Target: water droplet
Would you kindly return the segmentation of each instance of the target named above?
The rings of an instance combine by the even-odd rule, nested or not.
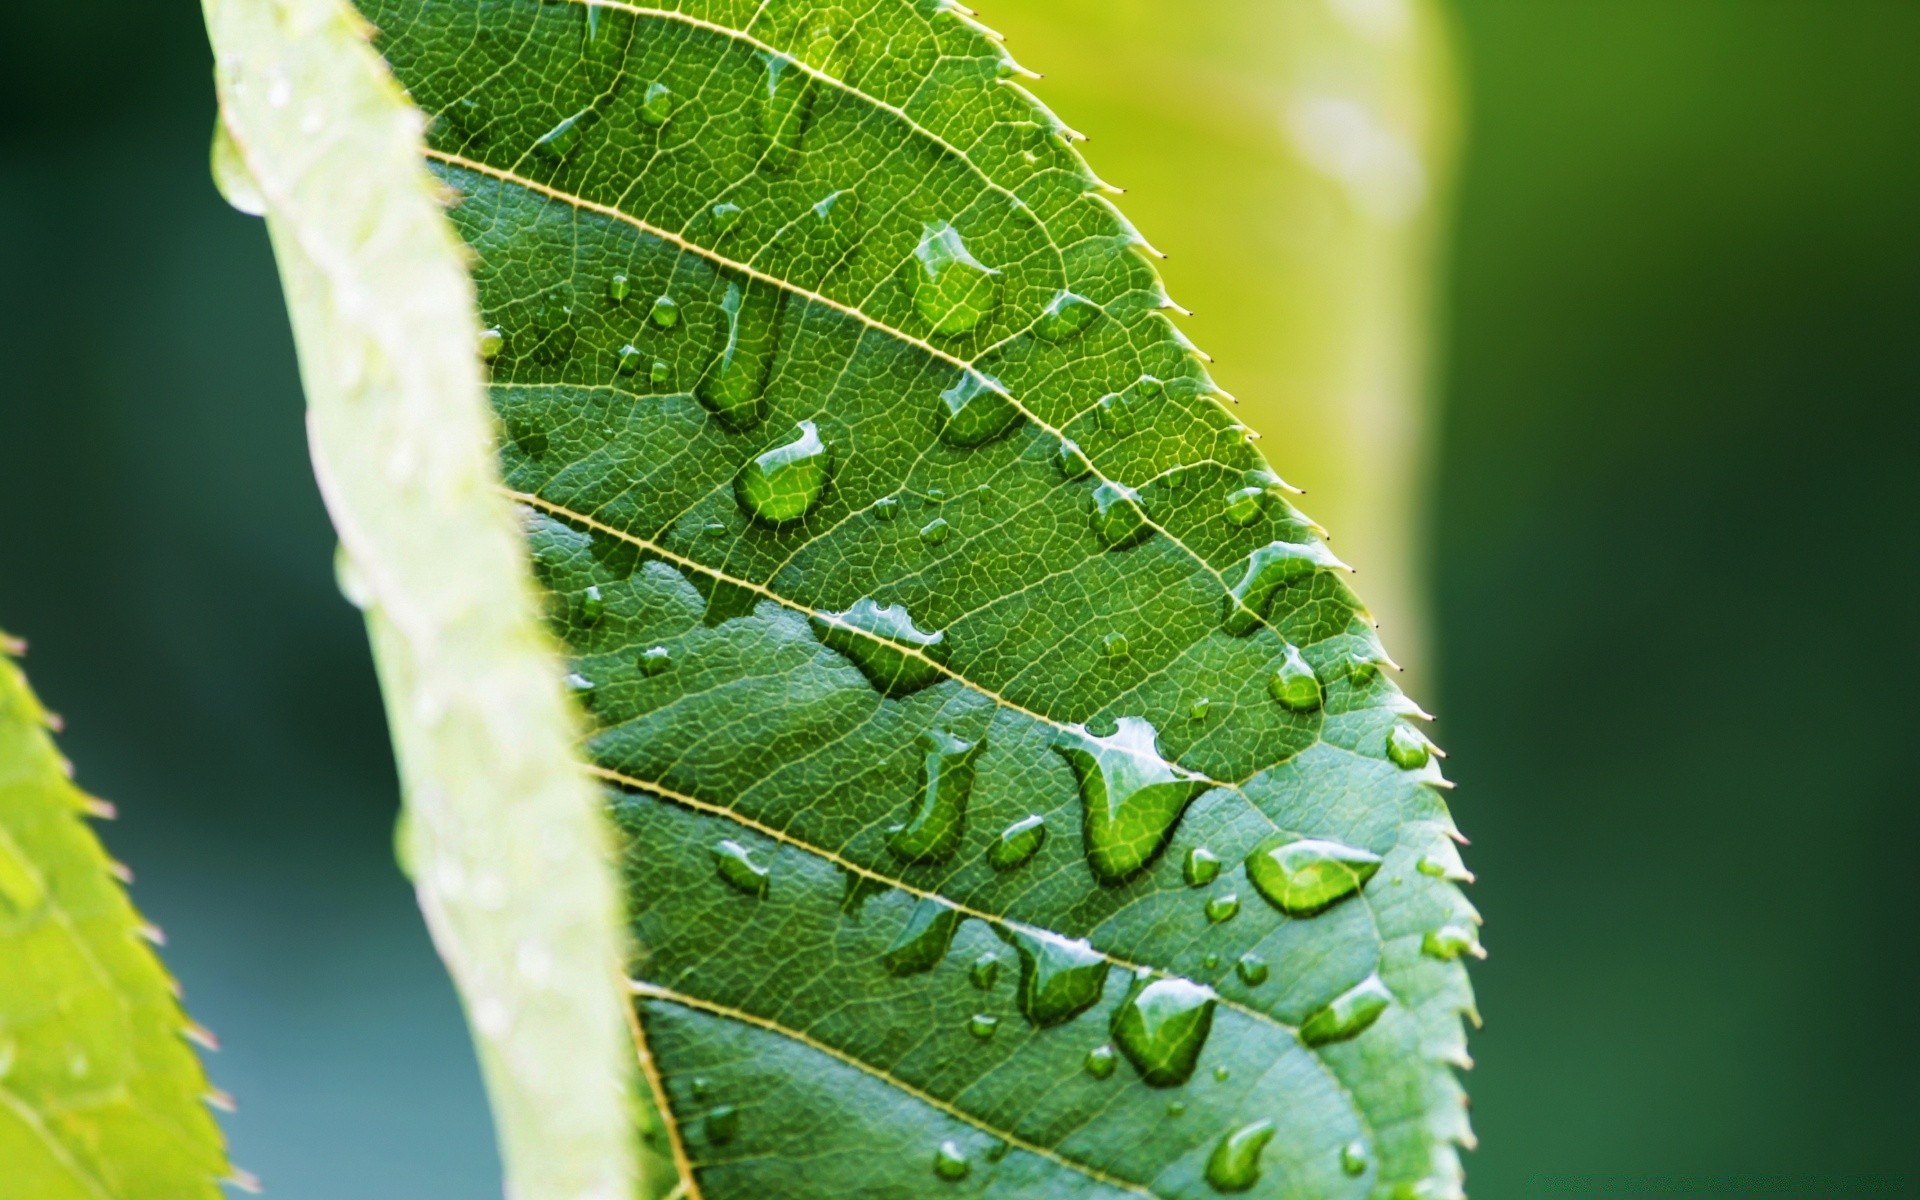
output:
[[[1387,755],[1394,764],[1404,770],[1413,770],[1426,766],[1430,757],[1430,743],[1418,730],[1403,722],[1396,722],[1389,733],[1386,742]]]
[[[1129,642],[1124,634],[1116,631],[1104,635],[1101,645],[1103,653],[1110,664],[1117,664],[1126,660],[1131,652]]]
[[[928,545],[939,545],[947,539],[951,531],[951,525],[943,518],[936,518],[920,529],[919,534],[922,541]]]
[[[882,964],[891,975],[903,977],[925,972],[938,965],[948,953],[954,934],[963,917],[959,911],[936,899],[929,897],[919,900],[911,910],[906,923],[882,955]]]
[[[1223,507],[1224,516],[1231,524],[1241,527],[1252,525],[1262,515],[1266,493],[1263,488],[1247,487],[1227,493]]]
[[[671,665],[671,652],[664,646],[654,646],[642,653],[639,659],[639,667],[646,676],[656,676],[667,670]]]
[[[1322,839],[1300,839],[1285,833],[1274,835],[1258,845],[1245,861],[1246,874],[1259,892],[1278,909],[1292,917],[1309,917],[1358,892],[1380,867],[1382,859],[1369,851]]]
[[[1010,870],[1022,866],[1038,852],[1045,840],[1047,831],[1044,819],[1038,815],[1030,815],[1006,827],[990,847],[988,853],[989,863],[998,870]]]
[[[1224,1193],[1235,1193],[1249,1191],[1260,1179],[1260,1155],[1277,1130],[1272,1119],[1261,1119],[1240,1126],[1229,1131],[1220,1138],[1209,1157],[1205,1171],[1205,1179],[1214,1190]]]
[[[1071,291],[1062,290],[1052,298],[1035,322],[1034,331],[1042,340],[1055,343],[1070,339],[1086,328],[1100,312],[1099,306],[1092,301]]]
[[[588,587],[583,594],[579,608],[579,617],[582,624],[591,626],[597,623],[604,614],[605,600],[598,585]]]
[[[710,1081],[704,1077],[696,1077],[691,1080],[689,1087],[693,1099],[699,1102],[703,1102],[710,1098],[711,1092]]]
[[[898,516],[900,505],[896,497],[886,496],[875,501],[872,507],[875,516],[879,519],[885,521],[892,521]]]
[[[648,126],[657,128],[665,124],[671,114],[674,102],[672,94],[667,85],[661,82],[653,82],[647,88],[639,108],[639,116],[642,122]]]
[[[1239,636],[1249,634],[1260,625],[1275,594],[1284,587],[1319,571],[1342,565],[1323,545],[1318,543],[1302,544],[1276,541],[1252,552],[1238,582],[1233,584],[1227,597],[1224,626],[1229,633]]]
[[[1425,934],[1422,943],[1422,950],[1427,956],[1445,961],[1453,961],[1465,953],[1479,954],[1478,938],[1470,925],[1451,923]]]
[[[1322,692],[1314,672],[1296,647],[1287,644],[1281,663],[1273,670],[1268,682],[1269,693],[1284,707],[1295,712],[1308,712],[1318,709],[1322,702]]]
[[[1365,1142],[1355,1139],[1342,1148],[1340,1156],[1340,1165],[1346,1175],[1356,1177],[1365,1173],[1369,1164],[1369,1154]]]
[[[1150,1087],[1169,1087],[1184,1083],[1190,1078],[1210,1030],[1216,998],[1212,990],[1176,976],[1137,980],[1127,998],[1112,1018],[1111,1027],[1115,1043]]]
[[[725,234],[737,225],[743,213],[741,206],[728,202],[723,202],[713,206],[711,210],[712,223],[717,233]]]
[[[1135,425],[1132,407],[1122,395],[1110,394],[1099,399],[1095,404],[1096,417],[1101,426],[1117,434],[1131,433]]]
[[[536,140],[534,147],[536,152],[555,162],[563,161],[576,147],[586,119],[592,110],[583,110],[566,118]]]
[[[935,728],[920,735],[915,743],[923,753],[922,789],[915,811],[906,823],[888,830],[888,848],[897,856],[909,862],[929,862],[947,859],[959,845],[964,828],[966,808],[973,783],[975,759],[985,745],[985,738],[969,743]]]
[[[1151,397],[1159,395],[1163,387],[1162,381],[1156,376],[1149,374],[1142,374],[1136,382],[1135,389],[1143,396]]]
[[[1181,772],[1159,754],[1155,728],[1143,718],[1120,717],[1114,735],[1096,738],[1081,726],[1068,731],[1054,746],[1076,773],[1085,808],[1084,837],[1089,864],[1102,883],[1119,883],[1144,867],[1162,847],[1188,803],[1209,787],[1208,783]]]
[[[969,1019],[967,1027],[970,1034],[978,1040],[988,1040],[993,1037],[999,1024],[999,1018],[986,1014],[975,1014]]]
[[[1102,1045],[1094,1048],[1087,1053],[1084,1060],[1084,1070],[1095,1078],[1103,1080],[1113,1076],[1117,1063],[1117,1054],[1111,1045]]]
[[[970,1162],[956,1141],[950,1139],[940,1143],[933,1160],[933,1170],[938,1177],[949,1182],[956,1182],[964,1179],[970,1174]]]
[[[1063,476],[1069,480],[1079,479],[1092,471],[1092,464],[1076,442],[1070,439],[1062,438],[1057,451],[1056,462]]]
[[[940,437],[946,444],[964,448],[979,446],[1005,433],[1020,421],[1022,415],[995,379],[966,370],[957,382],[940,395],[945,409]]]
[[[1010,1144],[1002,1138],[995,1137],[989,1144],[985,1156],[990,1162],[998,1162],[1005,1158],[1010,1149]]]
[[[744,894],[764,898],[768,895],[770,882],[770,868],[761,866],[753,860],[750,852],[738,842],[729,839],[720,841],[712,850],[717,874],[727,883]]]
[[[1222,923],[1231,919],[1239,912],[1240,904],[1237,894],[1226,893],[1209,899],[1205,906],[1205,914],[1210,923]]]
[[[670,329],[677,325],[679,318],[678,303],[669,296],[663,295],[654,299],[649,312],[649,318],[654,325],[662,329]]]
[[[1177,1118],[1184,1115],[1187,1110],[1187,1106],[1185,1102],[1180,1100],[1173,1100],[1168,1102],[1166,1109],[1168,1116]]]
[[[937,506],[945,502],[947,495],[944,489],[937,487],[930,487],[925,490],[922,497],[925,504],[931,506]]]
[[[1363,1032],[1373,1024],[1391,1003],[1391,993],[1375,974],[1344,992],[1308,1017],[1300,1026],[1299,1037],[1304,1044],[1315,1047],[1352,1038]]]
[[[696,384],[697,397],[733,430],[745,430],[757,424],[765,414],[763,397],[776,349],[781,306],[781,294],[755,281],[747,284],[729,283],[720,304],[722,347]]]
[[[584,707],[593,707],[595,683],[582,674],[576,672],[567,674],[563,681],[565,687]]]
[[[736,1107],[724,1104],[713,1109],[703,1118],[703,1130],[706,1141],[712,1145],[724,1145],[730,1143],[737,1135],[739,1127],[739,1114]]]
[[[893,889],[886,883],[843,867],[843,894],[840,904],[840,911],[858,922],[862,919],[867,901],[876,896],[889,892]]]
[[[812,222],[802,229],[806,255],[822,269],[830,271],[844,262],[860,237],[859,202],[856,193],[850,189],[840,189],[830,193],[810,207]]]
[[[616,352],[617,368],[621,374],[629,374],[637,370],[646,357],[635,345],[625,344]]]
[[[921,240],[914,254],[919,266],[913,272],[913,292],[916,308],[937,334],[959,334],[972,329],[991,313],[999,298],[1000,272],[977,261],[966,247],[960,233],[947,221],[925,223]]]
[[[210,155],[211,173],[218,192],[231,207],[248,216],[263,216],[267,210],[267,200],[255,177],[246,164],[238,145],[224,120],[216,120]]]
[[[970,967],[969,975],[972,986],[981,991],[991,991],[997,983],[1001,963],[995,954],[988,952],[979,956]]]
[[[713,521],[704,524],[702,532],[706,536],[711,539],[723,538],[729,530],[723,522]]]
[[[490,362],[498,357],[504,348],[505,340],[503,333],[497,328],[488,328],[479,333],[478,348],[482,360]]]
[[[927,632],[917,627],[903,605],[879,605],[872,597],[865,597],[843,612],[823,612],[811,617],[810,624],[823,644],[849,658],[883,694],[897,698],[915,692],[939,680],[943,673],[937,664],[945,662],[946,647],[944,631]]]
[[[765,72],[762,85],[756,95],[760,130],[763,140],[762,164],[770,171],[781,172],[791,169],[798,160],[805,129],[810,119],[814,95],[814,80],[799,64],[783,55],[761,51]]]
[[[1211,701],[1206,697],[1198,697],[1190,704],[1188,710],[1190,721],[1204,721],[1210,713]]]
[[[1225,1065],[1215,1066],[1212,1073],[1215,1080],[1219,1082],[1225,1082],[1231,1079],[1231,1069]]]
[[[1217,968],[1220,962],[1219,955],[1215,953],[1209,953],[1203,957],[1202,962],[1203,968],[1210,970]]]
[[[616,303],[622,302],[627,299],[631,291],[631,283],[629,277],[623,273],[615,273],[610,277],[608,285],[608,294],[610,299]]]
[[[736,478],[736,495],[743,508],[750,514],[774,525],[795,521],[811,509],[824,491],[831,468],[831,454],[813,421],[799,421],[797,439],[764,452],[749,462]]]
[[[1446,863],[1438,857],[1431,855],[1423,855],[1416,863],[1416,869],[1420,874],[1437,878],[1445,877],[1448,869]]]
[[[1259,986],[1269,978],[1270,973],[1268,965],[1262,956],[1249,952],[1240,956],[1235,965],[1235,970],[1242,982],[1249,986]]]
[[[1071,940],[1049,932],[1002,928],[995,931],[1015,948],[1022,969],[1017,1001],[1022,1014],[1037,1027],[1050,1027],[1067,1021],[1099,1002],[1111,963],[1084,940]]]
[[[670,382],[671,370],[669,364],[661,360],[656,360],[652,363],[649,373],[650,382],[656,386],[664,385]]]
[[[1152,532],[1139,492],[1115,481],[1104,481],[1092,493],[1093,504],[1092,525],[1101,542],[1110,549],[1121,549],[1145,539]]]

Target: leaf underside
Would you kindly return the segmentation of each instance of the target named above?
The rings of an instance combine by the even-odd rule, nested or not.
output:
[[[99,808],[74,787],[48,734],[48,719],[16,664],[0,649],[0,1194],[25,1200],[167,1200],[219,1196],[218,1179],[231,1175],[218,1129],[206,1107],[210,1090],[199,1061],[182,1038],[189,1029],[165,972],[141,938],[145,926],[110,873],[110,862],[82,816]]]
[[[1456,1079],[1472,997],[1458,955],[1477,948],[1438,769],[1364,612],[1177,332],[1146,250],[989,34],[956,8],[918,1],[690,3],[677,10],[534,0],[361,0],[398,78],[434,122],[429,153],[473,252],[509,488],[528,505],[533,552],[595,727],[587,749],[626,835],[637,1019],[689,1192],[710,1197],[1251,1195],[1297,1197],[1455,1194],[1468,1130]]]

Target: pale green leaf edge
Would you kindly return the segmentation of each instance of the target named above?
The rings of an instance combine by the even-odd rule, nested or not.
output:
[[[637,1082],[623,991],[624,927],[605,816],[574,755],[579,729],[563,690],[561,656],[543,629],[520,523],[500,486],[491,414],[483,395],[475,291],[424,160],[423,121],[368,42],[369,28],[344,0],[204,0],[221,110],[214,170],[235,207],[265,214],[287,298],[307,397],[310,450],[324,500],[340,537],[342,590],[365,611],[399,764],[407,817],[402,847],[429,927],[465,1003],[492,1105],[510,1195],[517,1200],[617,1200],[664,1191],[678,1175],[674,1163],[640,1158],[635,1113],[643,1130],[659,1118]]]

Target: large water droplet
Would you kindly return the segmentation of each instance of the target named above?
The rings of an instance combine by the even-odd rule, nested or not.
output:
[[[945,662],[946,646],[944,631],[927,632],[917,627],[904,605],[879,605],[872,597],[865,597],[843,612],[822,612],[811,617],[810,624],[822,643],[850,659],[879,691],[896,698],[915,692],[939,680],[944,675],[938,664]]]
[[[968,1032],[978,1040],[988,1040],[992,1038],[997,1030],[999,1023],[999,1018],[986,1014],[975,1014],[968,1020]]]
[[[756,95],[759,128],[763,140],[762,163],[769,171],[782,172],[789,170],[798,162],[806,127],[811,117],[815,86],[815,80],[794,60],[773,52],[760,52],[765,74]]]
[[[1240,901],[1236,893],[1226,893],[1208,899],[1204,911],[1209,922],[1217,924],[1232,919],[1240,911]]]
[[[956,1182],[964,1179],[970,1174],[970,1162],[956,1141],[950,1139],[942,1142],[936,1151],[933,1161],[933,1170],[938,1177],[949,1182]]]
[[[1308,1017],[1300,1027],[1299,1036],[1304,1044],[1315,1047],[1352,1038],[1363,1032],[1373,1024],[1391,1003],[1391,993],[1375,974],[1344,992]]]
[[[762,453],[748,463],[736,479],[736,494],[745,511],[773,525],[800,519],[818,501],[826,485],[831,467],[831,454],[813,421],[800,421],[797,427],[800,434],[795,440]]]
[[[938,545],[946,541],[951,532],[951,524],[943,518],[935,518],[919,530],[919,535],[923,543],[930,545]]]
[[[1085,807],[1084,841],[1089,862],[1096,876],[1104,883],[1120,883],[1145,866],[1164,844],[1187,805],[1210,785],[1177,769],[1158,753],[1156,729],[1143,718],[1120,717],[1114,735],[1096,738],[1083,727],[1074,727],[1053,745],[1075,771]]]
[[[1056,462],[1063,476],[1069,480],[1080,479],[1092,470],[1091,462],[1075,441],[1062,437],[1056,455]]]
[[[921,240],[914,254],[918,264],[913,271],[913,291],[916,308],[937,334],[958,334],[972,329],[991,313],[999,300],[1000,272],[977,261],[968,250],[959,232],[947,221],[925,223]]]
[[[1188,851],[1183,866],[1184,879],[1188,886],[1193,887],[1205,886],[1218,877],[1221,869],[1221,861],[1217,855],[1206,847],[1194,847]]]
[[[1364,1174],[1368,1168],[1370,1156],[1366,1144],[1357,1139],[1342,1147],[1340,1158],[1341,1168],[1346,1175],[1356,1177]]]
[[[967,370],[953,386],[941,393],[945,414],[940,436],[949,445],[965,448],[981,445],[1004,433],[1020,421],[1021,414],[996,380]]]
[[[664,82],[655,82],[648,85],[639,108],[639,118],[645,125],[657,128],[665,124],[671,115],[674,103],[673,94]]]
[[[1403,722],[1396,722],[1389,732],[1386,742],[1387,755],[1394,764],[1404,770],[1420,769],[1428,763],[1431,752],[1430,742],[1418,730]]]
[[[749,850],[737,842],[729,839],[720,841],[712,850],[717,874],[726,882],[744,894],[762,898],[768,895],[770,884],[770,868],[762,866],[754,861]]]
[[[1115,1013],[1110,1024],[1114,1040],[1148,1085],[1156,1087],[1177,1086],[1190,1078],[1209,1033],[1217,996],[1209,989],[1177,976],[1137,980],[1123,1005]]]
[[[1322,702],[1321,688],[1313,670],[1296,647],[1287,644],[1280,664],[1271,672],[1268,683],[1269,692],[1283,707],[1295,712],[1308,712],[1318,709]]]
[[[1252,952],[1246,952],[1236,961],[1235,970],[1242,982],[1249,986],[1259,986],[1269,978],[1270,972],[1269,967],[1264,958]]]
[[[892,496],[885,496],[875,501],[872,508],[874,514],[879,520],[890,521],[896,519],[900,510],[900,504],[897,498]]]
[[[963,917],[959,911],[936,899],[930,897],[919,900],[910,912],[906,923],[883,954],[882,963],[891,975],[903,977],[928,971],[940,963],[948,953],[954,934]]]
[[[556,162],[563,161],[577,146],[585,123],[592,113],[589,109],[574,114],[564,119],[535,141],[534,150],[543,157]]]
[[[649,311],[649,319],[656,326],[662,329],[671,329],[677,325],[679,318],[679,310],[678,303],[671,296],[661,295],[654,300]]]
[[[744,285],[729,282],[720,304],[720,349],[695,386],[696,395],[723,423],[738,431],[757,425],[764,415],[763,396],[776,351],[782,299],[779,292],[754,280]]]
[[[1223,514],[1232,525],[1243,527],[1252,525],[1262,515],[1266,493],[1264,488],[1246,487],[1228,493],[1223,504]]]
[[[1146,538],[1152,532],[1139,492],[1115,481],[1104,481],[1092,493],[1093,504],[1092,525],[1101,542],[1110,549],[1117,549],[1132,545]]]
[[[1094,1048],[1088,1052],[1083,1061],[1083,1066],[1087,1073],[1097,1079],[1103,1080],[1112,1077],[1117,1065],[1117,1054],[1111,1045],[1102,1045]]]
[[[998,928],[999,935],[1014,947],[1022,968],[1017,1000],[1022,1014],[1036,1026],[1047,1027],[1068,1021],[1099,1001],[1111,963],[1084,940],[1071,940],[1048,932]]]
[[[1125,661],[1130,655],[1130,642],[1124,633],[1113,631],[1103,636],[1101,643],[1102,652],[1110,664],[1116,665]]]
[[[888,847],[895,855],[909,862],[932,862],[948,858],[958,846],[964,829],[966,808],[973,782],[974,760],[986,744],[984,738],[974,742],[964,741],[936,728],[920,735],[916,743],[923,752],[922,790],[915,811],[906,823],[888,830]]]
[[[1275,594],[1284,587],[1324,569],[1331,569],[1343,565],[1320,543],[1302,544],[1276,541],[1252,553],[1238,582],[1232,585],[1226,600],[1224,626],[1229,633],[1239,636],[1249,634],[1260,625]]]
[[[1225,1193],[1236,1193],[1250,1190],[1260,1179],[1260,1155],[1277,1130],[1272,1119],[1261,1119],[1240,1126],[1224,1134],[1215,1146],[1206,1164],[1205,1179],[1214,1190]]]
[[[1464,953],[1481,954],[1477,936],[1471,925],[1460,923],[1451,923],[1424,934],[1421,950],[1428,956],[1445,961],[1453,961]]]
[[[1283,912],[1295,917],[1309,917],[1358,892],[1379,869],[1382,859],[1369,851],[1324,839],[1300,839],[1285,833],[1274,835],[1258,845],[1245,861],[1246,874],[1261,895]]]
[[[505,339],[501,330],[497,328],[487,328],[480,333],[478,343],[479,352],[483,361],[490,362],[497,358],[504,348]]]
[[[1070,339],[1086,328],[1100,312],[1099,306],[1092,301],[1071,291],[1062,290],[1052,298],[1035,322],[1034,331],[1043,340],[1056,343]]]
[[[990,864],[999,870],[1011,870],[1022,866],[1034,856],[1044,843],[1047,832],[1044,820],[1040,815],[1029,815],[1007,827],[989,848],[988,855]]]

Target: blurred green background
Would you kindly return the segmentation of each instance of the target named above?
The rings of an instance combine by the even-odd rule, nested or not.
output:
[[[1435,408],[1420,421],[1432,458],[1412,539],[1429,565],[1431,636],[1420,695],[1437,712],[1493,957],[1474,972],[1487,1027],[1473,1038],[1476,1196],[1916,1195],[1909,1136],[1920,1105],[1914,941],[1916,596],[1920,372],[1920,4],[1898,0],[1459,0],[1452,9],[1466,128],[1443,239]],[[86,786],[120,803],[108,846],[138,871],[135,899],[173,935],[167,954],[197,1015],[227,1042],[210,1069],[242,1106],[227,1122],[236,1156],[284,1200],[498,1195],[484,1105],[455,1004],[388,849],[395,784],[363,633],[331,582],[331,539],[308,473],[289,336],[262,228],[221,206],[204,172],[212,110],[206,47],[190,0],[68,0],[12,8],[0,50],[0,622],[34,642],[29,663]],[[1201,310],[1188,327],[1247,401],[1283,474],[1313,484],[1316,439],[1226,357],[1238,260],[1218,232],[1221,196],[1241,195],[1259,149],[1233,135],[1193,174],[1151,170],[1156,131],[1092,100],[1101,64],[1047,43],[1048,0],[981,3],[1088,146],[1168,262],[1172,292]],[[1156,55],[1152,17],[1181,30],[1247,7],[1243,0],[1130,0],[1110,7],[1138,31],[1128,69]],[[1136,73],[1123,84],[1155,110],[1174,111],[1192,92]],[[1193,79],[1193,39],[1166,37]],[[1235,44],[1232,71],[1260,64]]]

